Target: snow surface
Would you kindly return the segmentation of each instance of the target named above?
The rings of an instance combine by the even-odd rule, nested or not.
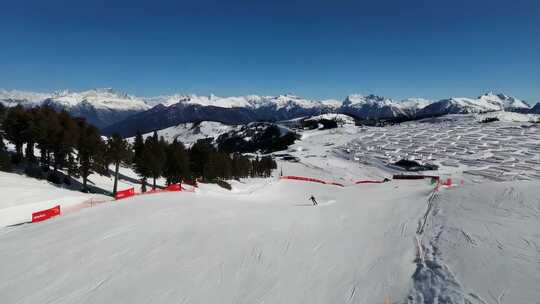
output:
[[[420,303],[536,303],[540,297],[538,286],[540,280],[540,237],[538,233],[540,226],[540,181],[528,182],[487,183],[480,185],[468,185],[443,191],[434,200],[426,231],[422,237],[422,243],[425,247],[425,263],[420,263],[414,277],[415,285],[410,295]]]
[[[511,119],[485,124],[478,123],[483,115],[454,115],[382,128],[360,127],[345,125],[336,129],[303,131],[301,139],[285,151],[275,153],[279,164],[275,174],[307,176],[344,183],[345,187],[271,178],[231,181],[232,191],[204,183],[195,193],[180,192],[144,195],[87,208],[40,223],[0,229],[0,260],[10,262],[0,264],[0,293],[4,303],[172,303],[471,303],[535,303],[539,300],[540,218],[539,132],[536,125]],[[439,172],[429,172],[454,180],[454,186],[435,192],[429,181],[392,181],[387,183],[354,185],[355,180],[388,178],[397,171],[385,164],[388,159],[413,153],[426,154],[441,165]],[[298,162],[281,161],[279,154],[289,154],[298,158]],[[308,198],[314,196],[320,204],[314,208]],[[484,175],[469,174],[480,169]]]
[[[0,290],[6,303],[35,303],[39,301],[61,303],[100,303],[112,301],[127,303],[165,303],[178,302],[201,303],[290,303],[381,302],[385,294],[397,299],[406,296],[410,286],[410,276],[415,267],[412,261],[414,249],[411,245],[417,215],[425,208],[425,199],[431,188],[428,184],[382,185],[378,187],[340,189],[336,187],[302,183],[273,181],[252,192],[230,193],[208,187],[195,194],[185,193],[168,193],[142,196],[112,203],[36,224],[3,231],[0,235],[0,258],[11,263],[1,265]],[[320,205],[314,209],[307,199],[311,193],[318,198]],[[38,247],[40,254],[31,254]]]
[[[87,194],[57,187],[46,181],[26,177],[22,175],[0,171],[0,181],[2,196],[0,203],[0,229],[6,226],[18,224],[31,221],[31,215],[34,212],[51,208],[60,204],[62,208],[84,203],[94,200],[101,201],[109,198],[99,195]]]

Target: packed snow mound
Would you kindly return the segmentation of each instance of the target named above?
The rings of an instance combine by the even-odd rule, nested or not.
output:
[[[219,122],[207,121],[196,123],[188,123],[180,124],[176,126],[163,129],[157,131],[158,136],[163,138],[168,142],[173,142],[175,139],[182,142],[185,146],[190,146],[200,139],[211,138],[215,138],[222,134],[239,128],[239,126],[226,125]],[[144,139],[153,135],[153,131],[142,135]],[[126,139],[131,142],[134,140],[134,136]]]

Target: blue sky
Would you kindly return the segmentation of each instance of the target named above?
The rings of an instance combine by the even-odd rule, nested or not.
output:
[[[111,87],[133,94],[145,96],[178,92],[225,95],[294,93],[311,98],[342,98],[351,93],[377,94],[397,98],[416,96],[438,99],[453,96],[475,96],[487,90],[501,91],[533,102],[540,101],[540,1],[473,1],[402,0],[352,1],[182,1],[75,1],[20,1],[3,1],[0,13],[0,88],[45,91],[65,88],[77,90],[99,87]]]

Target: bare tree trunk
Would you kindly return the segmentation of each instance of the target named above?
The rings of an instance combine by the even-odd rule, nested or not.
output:
[[[88,192],[87,187],[87,175],[83,174],[83,186],[82,191],[86,193]]]
[[[115,172],[114,181],[113,192],[113,196],[115,196],[117,192],[118,177],[119,171],[119,162],[115,162]]]
[[[146,186],[146,179],[145,177],[141,179],[141,192],[144,193],[147,191]]]

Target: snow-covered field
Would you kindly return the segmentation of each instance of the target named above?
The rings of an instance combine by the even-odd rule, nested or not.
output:
[[[195,193],[163,193],[139,196],[84,209],[40,223],[0,229],[0,260],[10,262],[0,264],[0,292],[3,303],[417,303],[540,303],[540,259],[540,178],[537,174],[540,142],[538,125],[503,119],[499,122],[478,124],[480,117],[467,115],[436,123],[410,123],[384,128],[366,128],[347,125],[337,129],[304,131],[301,139],[285,152],[298,158],[299,162],[278,161],[277,174],[309,176],[344,183],[345,187],[271,178],[232,181],[233,191],[203,184]],[[396,171],[385,164],[402,156],[433,161],[442,166],[438,173],[464,183],[435,192],[429,181],[392,181],[387,183],[354,185],[355,180],[388,178]],[[482,178],[469,172],[506,167],[503,174],[491,173]],[[320,204],[314,208],[308,198],[314,196]]]
[[[361,130],[353,129],[357,134],[356,138],[343,147],[343,151],[349,152],[350,157],[371,165],[384,165],[395,162],[400,159],[408,159],[434,163],[441,167],[439,171],[443,173],[466,173],[465,179],[485,179],[498,181],[519,180],[540,180],[540,125],[527,122],[531,119],[537,120],[539,115],[531,116],[514,113],[505,113],[505,115],[499,114],[499,122],[481,124],[479,121],[492,115],[450,115],[439,118],[407,123],[384,128],[371,128],[367,127]]]

